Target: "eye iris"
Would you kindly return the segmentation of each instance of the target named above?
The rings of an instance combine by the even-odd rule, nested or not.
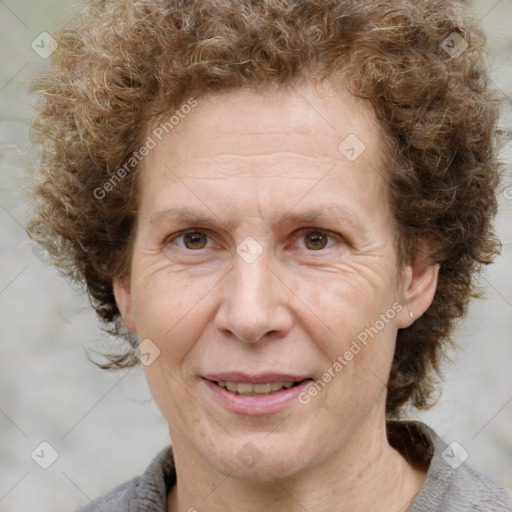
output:
[[[314,250],[318,250],[322,249],[326,246],[327,240],[327,235],[320,233],[314,233],[306,235],[306,246],[310,249]]]
[[[185,246],[189,249],[203,249],[206,244],[206,237],[204,234],[197,232],[188,233],[184,234],[184,242]]]

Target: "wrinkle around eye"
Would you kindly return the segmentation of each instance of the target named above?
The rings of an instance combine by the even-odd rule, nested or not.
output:
[[[181,258],[170,258],[164,255],[161,249],[146,249],[138,258],[138,273],[142,278],[142,287],[149,287],[154,280],[164,283],[170,283],[178,277],[182,275],[186,278],[192,272],[198,275],[203,275],[206,271],[209,275],[215,266],[215,262],[205,260],[204,263],[196,259],[188,262]],[[222,265],[224,265],[224,261],[221,261]]]

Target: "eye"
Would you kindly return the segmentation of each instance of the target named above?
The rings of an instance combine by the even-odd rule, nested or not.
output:
[[[208,234],[203,231],[197,230],[187,230],[176,234],[166,240],[166,244],[174,243],[180,248],[191,251],[198,251],[209,247],[208,243],[212,241]],[[332,233],[319,229],[311,229],[303,230],[299,240],[303,241],[303,247],[309,251],[320,251],[334,245],[336,237]],[[329,239],[334,240],[329,246]]]
[[[177,243],[178,246],[188,250],[200,250],[206,248],[207,243],[209,238],[205,232],[194,230],[190,230],[188,231],[182,232],[175,235],[167,240],[167,243],[173,242]],[[176,242],[182,239],[182,244]]]
[[[310,229],[304,232],[300,239],[304,241],[304,244],[307,249],[313,251],[318,251],[326,248],[328,243],[329,238],[334,239],[334,235],[322,230],[316,229]]]

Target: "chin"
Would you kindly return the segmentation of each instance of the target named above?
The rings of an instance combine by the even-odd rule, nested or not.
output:
[[[290,478],[314,465],[317,458],[321,458],[318,452],[319,444],[311,440],[311,436],[304,436],[288,432],[272,433],[267,433],[261,434],[247,434],[231,437],[227,434],[220,435],[208,446],[213,446],[213,450],[208,450],[208,454],[201,450],[211,466],[217,471],[232,478],[243,480],[263,483]],[[308,452],[313,449],[315,453]]]

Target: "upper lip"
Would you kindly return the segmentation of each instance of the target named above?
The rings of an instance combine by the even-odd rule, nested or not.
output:
[[[203,375],[206,379],[217,382],[221,381],[225,382],[227,381],[237,383],[250,383],[254,384],[276,382],[299,382],[312,377],[294,374],[273,373],[269,372],[267,373],[253,374],[249,375],[242,372],[223,372],[221,373],[214,373]]]

